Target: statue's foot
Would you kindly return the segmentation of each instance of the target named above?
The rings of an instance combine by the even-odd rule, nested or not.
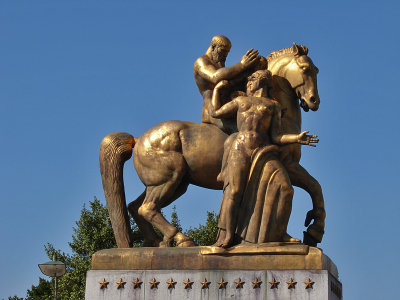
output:
[[[219,247],[227,249],[225,248],[227,248],[231,247],[233,244],[233,238],[228,236],[221,242]]]
[[[301,240],[296,238],[291,237],[288,233],[285,233],[283,237],[283,242],[301,243]]]
[[[177,247],[191,247],[196,246],[194,242],[191,238],[187,236],[182,233],[178,232],[174,237],[174,241],[176,242]]]
[[[226,231],[220,228],[218,230],[217,239],[216,243],[215,243],[211,246],[217,247],[221,247],[225,238],[226,234]]]
[[[214,244],[211,246],[218,247],[223,247],[224,243],[224,239],[220,239],[222,240],[219,240]]]

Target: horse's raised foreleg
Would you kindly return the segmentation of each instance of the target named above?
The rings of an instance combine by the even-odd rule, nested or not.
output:
[[[326,213],[325,213],[323,193],[320,185],[318,181],[307,172],[299,163],[294,162],[290,162],[285,165],[291,181],[293,185],[299,187],[303,189],[309,193],[312,199],[313,209],[307,213],[306,221],[305,222],[305,226],[308,226],[313,219],[315,221],[308,227],[305,236],[305,243],[314,246],[322,241],[323,233],[324,235],[325,219]]]

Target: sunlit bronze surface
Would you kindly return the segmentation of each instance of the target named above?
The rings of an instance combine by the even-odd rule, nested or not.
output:
[[[214,89],[212,104],[212,116],[216,118],[236,117],[238,132],[232,135],[225,143],[223,164],[219,179],[224,181],[224,195],[219,216],[219,226],[220,230],[218,239],[215,245],[225,248],[233,244],[239,215],[241,223],[246,222],[246,224],[241,224],[240,233],[246,241],[257,243],[273,241],[301,241],[292,238],[287,234],[286,230],[290,215],[293,190],[285,169],[279,162],[278,157],[279,148],[272,144],[280,145],[298,143],[310,145],[319,141],[315,136],[310,136],[304,132],[300,134],[283,134],[281,128],[281,114],[280,105],[274,100],[267,98],[267,87],[268,74],[267,70],[258,70],[249,77],[247,84],[246,96],[239,96],[221,106],[219,92],[220,88],[229,84],[227,81],[221,81]],[[262,167],[268,170],[266,180],[267,182],[265,192],[261,194],[257,181],[260,177],[254,182],[248,181],[251,165],[256,153],[259,149],[264,149],[268,159],[262,161]],[[248,203],[259,195],[264,201],[257,207]],[[247,226],[250,221],[254,220],[253,214],[261,214],[261,220],[254,221],[252,226]],[[251,197],[243,197],[246,189]],[[261,230],[262,236],[258,237]],[[247,238],[248,234],[252,238]]]
[[[213,37],[213,38],[209,47],[205,54],[196,60],[194,64],[194,77],[199,90],[203,98],[203,104],[201,118],[203,123],[208,123],[216,125],[225,132],[230,133],[237,131],[235,120],[229,118],[225,119],[218,119],[211,116],[212,108],[211,102],[213,90],[217,83],[223,80],[232,79],[241,73],[242,73],[254,65],[258,59],[258,51],[251,49],[244,55],[239,63],[229,67],[225,67],[225,61],[231,47],[231,43],[227,37],[220,35]]]
[[[280,103],[282,114],[282,132],[295,134],[301,132],[301,112],[300,107],[306,112],[310,109],[314,111],[318,110],[320,102],[317,86],[317,77],[318,69],[307,55],[309,50],[306,46],[293,44],[293,47],[280,50],[273,52],[267,57],[268,65],[268,69],[272,75],[271,89],[268,94]],[[292,184],[303,189],[310,194],[313,204],[313,210],[308,212],[305,222],[307,227],[314,218],[314,222],[308,228],[304,238],[304,242],[311,245],[315,245],[321,241],[324,233],[325,221],[325,216],[324,201],[321,187],[317,180],[310,175],[299,163],[301,155],[301,146],[298,144],[292,144],[281,147],[281,152],[280,159],[287,171]],[[298,99],[302,99],[300,105]]]
[[[338,279],[338,272],[336,267],[329,257],[323,254],[321,249],[301,244],[279,243],[268,243],[249,246],[245,246],[241,245],[226,249],[218,247],[197,247],[179,248],[175,247],[165,248],[148,247],[125,249],[118,248],[102,250],[95,253],[92,258],[92,270],[98,270],[213,270],[219,269],[224,270],[275,270],[294,269],[317,270],[327,270]]]
[[[219,117],[213,121],[204,119],[202,124],[180,121],[167,121],[154,126],[138,138],[126,133],[112,133],[103,139],[100,149],[100,166],[105,194],[112,224],[118,247],[125,248],[132,246],[132,238],[129,226],[128,209],[146,239],[143,246],[169,246],[173,240],[180,247],[194,246],[192,240],[180,232],[163,217],[160,210],[172,202],[185,192],[188,185],[192,184],[213,189],[222,189],[224,181],[217,178],[221,170],[225,144],[235,140],[235,133],[228,138],[228,134],[236,130],[218,123]],[[212,43],[208,52],[195,63],[195,78],[203,97],[203,111],[210,112],[213,89],[221,79],[232,79],[230,84],[233,91],[245,93],[238,88],[243,82],[243,77],[252,67],[258,69],[265,68],[268,60],[268,69],[272,75],[268,77],[268,96],[278,101],[281,112],[281,132],[287,136],[299,136],[301,124],[301,114],[298,99],[302,98],[301,107],[305,110],[318,110],[319,100],[316,81],[317,69],[307,55],[308,49],[304,46],[297,46],[273,52],[266,60],[252,50],[247,52],[239,64],[225,68],[224,64],[228,49],[226,38],[219,36],[214,48]],[[305,243],[313,245],[322,240],[325,214],[321,189],[317,181],[306,172],[298,163],[300,156],[300,144],[292,144],[280,147],[280,155],[272,160],[284,166],[276,166],[289,176],[291,184],[301,187],[311,194],[314,209],[307,214],[306,226],[314,219],[305,236]],[[132,155],[137,174],[147,188],[137,199],[126,206],[123,178],[123,165]],[[268,141],[266,133],[259,147],[250,146],[258,151],[267,144],[284,144],[271,137]],[[246,117],[241,117],[243,121],[237,120],[237,115],[229,119],[235,124],[239,121],[246,124]],[[158,237],[152,226],[159,229],[163,235],[163,241]],[[259,243],[258,239],[248,239],[245,234],[241,235],[245,241]],[[245,219],[245,227],[256,219],[250,214],[250,220]],[[288,178],[283,178],[278,181],[289,183]],[[289,213],[288,209],[284,209],[285,219]],[[286,227],[286,220],[278,226]],[[256,183],[254,188],[259,190],[260,184]],[[264,115],[271,118],[272,113]],[[272,159],[264,161],[265,165]],[[261,168],[254,164],[255,169]],[[262,192],[268,193],[268,188]],[[264,130],[271,131],[264,126]],[[229,151],[225,151],[228,158]]]

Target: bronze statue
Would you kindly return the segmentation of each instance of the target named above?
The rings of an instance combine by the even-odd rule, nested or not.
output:
[[[203,123],[215,124],[222,130],[228,133],[228,134],[237,131],[235,120],[229,119],[217,119],[211,116],[212,107],[211,101],[213,90],[216,84],[222,80],[232,79],[250,68],[258,61],[258,51],[252,49],[248,50],[239,63],[229,67],[225,67],[225,61],[231,47],[231,43],[229,39],[222,35],[213,36],[210,46],[204,55],[197,59],[194,65],[194,77],[199,90],[203,98],[203,104],[201,118]]]
[[[308,56],[308,47],[301,45],[297,45],[293,42],[293,47],[280,50],[273,52],[267,57],[268,65],[268,69],[272,75],[271,90],[268,95],[279,102],[282,110],[282,131],[289,134],[297,134],[301,132],[301,106],[306,113],[310,109],[314,111],[318,110],[320,101],[317,86],[317,75],[319,71],[312,61]],[[325,221],[325,216],[324,201],[321,187],[317,180],[312,177],[299,163],[301,155],[301,146],[298,144],[289,144],[281,147],[280,158],[288,173],[292,184],[303,189],[309,193],[312,199],[313,205],[313,209],[306,214],[305,226],[309,226],[307,230],[304,234],[304,242],[311,245],[315,245],[321,242],[324,233]],[[298,99],[302,100],[299,106]],[[314,218],[313,224],[309,225]]]
[[[219,218],[219,229],[225,229],[225,233],[222,237],[221,230],[216,245],[225,248],[232,245],[237,222],[238,208],[242,200],[247,183],[253,154],[256,150],[273,144],[280,145],[295,143],[310,145],[319,142],[315,135],[309,136],[307,131],[297,134],[283,134],[281,130],[281,117],[280,105],[274,100],[267,98],[267,90],[268,70],[259,70],[248,78],[246,96],[240,96],[228,102],[221,107],[221,101],[219,93],[220,88],[229,85],[228,81],[222,81],[215,86],[213,96],[213,107],[212,118],[232,118],[236,114],[238,133],[231,135],[235,138],[230,140],[230,145],[225,147],[226,154],[223,165],[223,169],[219,177],[224,181],[224,195]],[[275,229],[272,241],[285,241],[289,242],[300,241],[292,238],[287,234],[286,230],[291,210],[291,202],[293,194],[293,190],[287,176],[278,172],[274,179],[280,186],[281,193],[277,193],[277,203],[272,204],[276,209],[274,225],[280,225]]]
[[[128,209],[145,237],[144,246],[169,246],[172,240],[179,246],[193,246],[191,239],[180,232],[163,217],[160,210],[171,203],[186,191],[187,185],[192,184],[213,189],[223,189],[223,181],[216,179],[221,170],[225,142],[234,129],[219,123],[217,118],[206,120],[210,123],[195,123],[180,121],[167,121],[153,127],[137,138],[129,134],[118,132],[110,134],[103,139],[100,149],[100,167],[105,195],[118,248],[131,247],[132,241],[129,224]],[[268,58],[268,69],[271,73],[269,97],[279,102],[282,112],[281,128],[283,134],[292,134],[299,136],[301,119],[300,107],[297,99],[301,97],[303,109],[318,110],[319,100],[316,83],[316,68],[308,57],[306,47],[294,45],[293,47],[274,52]],[[288,172],[292,184],[302,187],[311,194],[313,201],[313,209],[308,215],[307,222],[314,218],[314,222],[308,229],[305,243],[314,244],[321,241],[323,233],[325,213],[323,209],[323,198],[318,182],[307,173],[298,163],[300,156],[300,144],[289,144],[281,147],[280,160]],[[220,56],[213,52],[218,45],[210,49],[210,54],[198,59],[195,65],[195,77],[204,101],[203,111],[210,112],[208,103],[212,102],[212,93],[216,84],[223,79],[233,79],[261,59],[256,52],[250,49],[240,63],[226,69],[223,65],[230,46],[223,48]],[[135,168],[146,189],[135,201],[126,206],[123,178],[123,165],[133,154]],[[268,172],[253,163],[250,171],[249,180],[260,172]],[[256,218],[251,217],[250,222],[237,219],[238,228],[247,228]],[[162,242],[154,231],[153,226],[159,229],[164,236]],[[211,138],[214,144],[208,143]],[[232,135],[229,140],[235,140]]]

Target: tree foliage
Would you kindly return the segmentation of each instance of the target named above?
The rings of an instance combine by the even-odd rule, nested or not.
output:
[[[84,300],[86,272],[91,268],[91,257],[95,252],[103,249],[114,248],[116,244],[107,208],[96,198],[89,203],[89,209],[84,205],[78,220],[73,228],[72,242],[68,243],[71,250],[71,254],[65,253],[55,248],[52,244],[48,243],[44,248],[49,259],[54,259],[64,262],[66,265],[67,273],[58,279],[58,299]],[[211,212],[207,212],[207,219],[205,224],[188,230],[185,233],[193,238],[197,245],[210,245],[215,243],[217,231],[217,217],[215,213]],[[39,285],[33,285],[27,292],[26,300],[51,300],[54,296],[54,279],[48,280],[39,277]],[[143,237],[134,221],[131,219],[131,228],[133,232],[134,242],[135,247],[141,246],[143,242]],[[179,231],[183,231],[175,206],[171,215],[171,224],[178,228]],[[7,298],[10,300],[23,300],[23,298],[19,298],[15,296]]]
[[[25,300],[23,298],[19,298],[19,297],[15,295],[15,296],[10,297],[12,296],[8,297],[8,300]]]
[[[73,229],[72,242],[68,243],[72,253],[68,254],[54,248],[52,244],[45,245],[45,252],[50,259],[54,258],[65,263],[67,269],[67,273],[58,279],[58,295],[59,299],[84,299],[84,295],[86,272],[90,269],[91,263],[91,256],[98,250],[117,247],[114,237],[111,224],[106,207],[102,205],[98,199],[94,198],[89,204],[89,209],[84,204],[80,217]],[[54,279],[48,281],[40,278],[38,285],[27,291],[27,299],[32,300],[42,300],[53,299],[54,287]]]
[[[49,281],[44,279],[40,277],[39,280],[39,284],[36,286],[32,285],[31,289],[27,291],[27,295],[26,299],[29,300],[34,300],[38,299],[49,300],[54,299],[54,280]]]
[[[218,216],[213,212],[207,212],[207,217],[205,225],[203,225],[199,224],[199,226],[194,228],[191,228],[185,232],[185,234],[191,237],[197,245],[202,246],[206,246],[213,245],[216,241],[217,234],[218,230]]]

